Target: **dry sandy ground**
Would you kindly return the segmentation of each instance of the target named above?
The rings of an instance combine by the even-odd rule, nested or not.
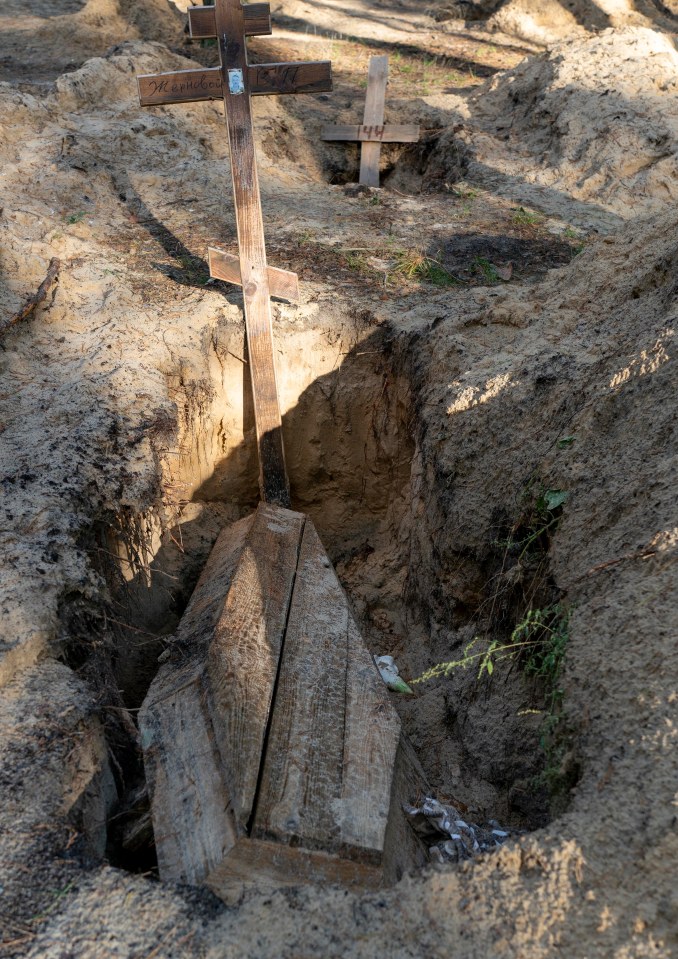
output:
[[[291,2],[274,10],[274,36],[252,42],[257,59],[331,58],[336,66],[333,95],[256,100],[256,121],[269,261],[301,275],[302,304],[274,306],[285,436],[294,506],[311,514],[375,652],[394,654],[407,678],[460,655],[470,639],[505,641],[530,608],[559,605],[569,610],[567,649],[553,718],[544,685],[509,661],[479,682],[474,668],[420,684],[400,713],[436,792],[478,819],[497,818],[523,833],[493,855],[411,876],[378,895],[301,887],[270,895],[250,890],[227,906],[203,891],[158,883],[148,843],[131,848],[128,829],[141,821],[132,799],[144,782],[133,718],[218,530],[257,503],[256,468],[241,302],[234,288],[207,282],[204,254],[210,242],[235,250],[228,153],[220,109],[210,104],[140,110],[133,76],[213,60],[214,49],[185,44],[181,14],[161,0],[40,0],[27,5],[9,0],[0,9],[1,318],[12,315],[38,286],[53,255],[63,260],[56,295],[1,338],[0,441],[2,574],[0,580],[0,955],[42,957],[473,957],[670,958],[678,949],[677,576],[675,329],[678,255],[675,4],[616,0],[446,4]],[[322,124],[359,116],[369,53],[391,54],[388,120],[422,123],[421,144],[384,149],[381,191],[355,192],[356,150],[318,140]],[[552,512],[538,507],[547,489],[568,495]]]

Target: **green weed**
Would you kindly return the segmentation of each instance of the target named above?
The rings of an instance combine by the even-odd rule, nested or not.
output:
[[[396,255],[397,262],[393,272],[410,280],[418,279],[439,286],[452,286],[460,282],[454,275],[450,273],[436,260],[417,250],[397,250]]]
[[[543,219],[543,215],[535,211],[528,210],[521,206],[513,210],[511,220],[518,225],[525,225],[534,226],[540,223]]]
[[[415,684],[443,676],[447,677],[458,668],[466,669],[473,666],[478,668],[477,676],[478,680],[485,674],[492,676],[497,663],[507,659],[521,661],[525,673],[542,679],[547,689],[547,707],[550,714],[562,700],[562,690],[557,686],[568,638],[569,611],[560,604],[553,604],[542,609],[528,609],[524,617],[514,628],[508,641],[493,640],[485,650],[475,651],[482,638],[477,635],[465,648],[460,659],[436,664],[411,682]]]
[[[206,263],[200,258],[187,255],[178,256],[178,261],[181,265],[187,281],[193,283],[205,284],[210,278],[209,273],[206,269]]]
[[[485,258],[480,256],[475,256],[473,263],[473,272],[481,276],[488,283],[498,283],[500,278],[496,268],[490,261]]]

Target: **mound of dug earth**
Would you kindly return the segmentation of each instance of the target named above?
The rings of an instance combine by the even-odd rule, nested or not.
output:
[[[563,194],[587,204],[592,222],[601,209],[624,219],[664,209],[678,197],[678,110],[675,93],[678,88],[678,54],[670,37],[642,27],[619,31],[607,30],[598,36],[575,39],[496,77],[473,96],[472,114],[483,135],[473,138],[478,172],[490,176],[498,171],[515,192],[524,184],[535,184],[546,202],[556,206]]]
[[[267,895],[252,893],[229,908],[181,889],[80,858],[63,816],[74,807],[63,770],[50,768],[50,754],[66,755],[73,732],[93,745],[82,758],[91,788],[78,807],[96,818],[111,780],[94,775],[103,762],[96,724],[87,716],[86,693],[63,666],[40,664],[12,685],[6,721],[14,731],[4,763],[8,844],[18,854],[5,888],[15,894],[29,882],[46,917],[30,947],[32,959],[143,955],[281,957],[322,956],[468,957],[499,954],[537,959],[555,950],[568,957],[614,955],[670,958],[675,945],[675,800],[676,546],[674,335],[676,315],[676,215],[634,225],[599,244],[529,293],[517,289],[497,298],[477,290],[474,301],[458,303],[445,294],[434,295],[405,317],[384,318],[394,335],[417,317],[417,336],[408,342],[417,447],[413,458],[410,503],[399,534],[409,549],[408,589],[427,610],[430,638],[403,646],[402,666],[417,669],[457,655],[469,609],[482,608],[496,538],[518,517],[535,482],[568,493],[548,557],[552,583],[572,609],[563,686],[563,765],[576,766],[579,777],[566,812],[543,829],[471,864],[404,879],[394,890],[360,897],[328,888],[303,888]],[[453,681],[438,680],[419,696],[419,749],[442,752],[449,767],[457,762],[461,789],[473,765],[495,769],[505,761],[507,742],[528,744],[535,733],[534,718],[500,707],[507,675],[496,676],[488,690],[468,670]],[[31,762],[43,797],[35,808],[16,784]],[[448,741],[438,748],[432,734],[447,727]],[[498,573],[518,582],[521,572],[515,565]],[[14,823],[29,831],[18,845]],[[22,727],[33,731],[29,743],[22,741]],[[19,859],[30,834],[30,856]]]

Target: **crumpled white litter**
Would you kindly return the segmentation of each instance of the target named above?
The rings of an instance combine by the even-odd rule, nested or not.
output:
[[[443,863],[464,861],[503,845],[516,832],[501,828],[495,820],[491,820],[485,825],[481,826],[471,823],[467,823],[453,806],[444,804],[431,797],[426,797],[418,807],[403,803],[403,808],[414,828],[429,847],[429,854],[433,862]]]
[[[399,675],[399,671],[392,656],[384,655],[386,656],[373,656],[374,660],[384,681],[388,688],[394,691],[404,693],[413,694],[413,690]]]

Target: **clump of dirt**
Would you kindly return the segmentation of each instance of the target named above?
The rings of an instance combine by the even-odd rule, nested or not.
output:
[[[649,27],[674,32],[678,11],[672,3],[663,3],[658,0],[600,0],[596,3],[589,0],[457,0],[442,0],[433,7],[436,19],[444,21],[459,19],[470,25],[482,20],[485,27],[539,46],[549,47],[563,40],[592,33],[597,33],[608,28],[622,29],[634,26]]]
[[[492,139],[472,138],[476,149],[476,169],[486,167],[501,174],[504,180],[539,185],[542,195],[557,203],[559,197],[576,198],[591,209],[592,219],[598,210],[608,211],[623,219],[662,210],[678,196],[678,109],[674,106],[678,79],[678,54],[670,37],[639,27],[622,31],[606,31],[595,37],[568,41],[493,80],[472,96],[473,121],[482,134],[491,133]]]

